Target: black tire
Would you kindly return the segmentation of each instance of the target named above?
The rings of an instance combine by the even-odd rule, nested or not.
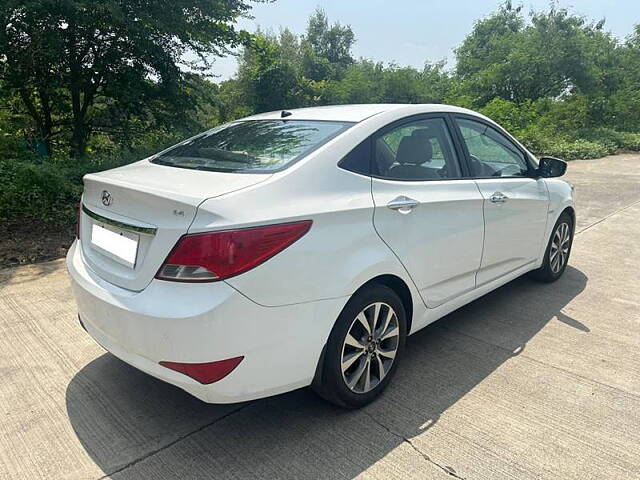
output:
[[[373,284],[357,292],[347,303],[340,314],[331,332],[323,355],[321,369],[312,386],[316,393],[331,403],[347,408],[359,408],[365,406],[379,396],[390,382],[396,370],[404,349],[407,332],[407,321],[404,306],[398,295],[389,287],[379,284]],[[354,333],[363,324],[356,325],[356,319],[361,312],[374,323],[374,328],[379,325],[379,334],[373,333],[367,345],[359,355],[357,348],[352,351],[360,357],[352,366],[356,371],[364,360],[371,362],[366,374],[371,372],[369,386],[378,381],[369,391],[356,392],[358,385],[350,388],[346,380],[347,373],[343,374],[342,368],[343,354],[349,354],[352,347],[344,345],[349,332]],[[387,335],[395,333],[396,321],[398,330],[397,341],[395,334],[384,340],[383,324],[391,307],[394,313],[386,331]],[[395,348],[395,356],[388,367],[381,367],[388,359],[385,355],[377,352]],[[380,321],[376,324],[375,316],[376,304],[382,304],[378,309]],[[363,333],[358,339],[367,342],[367,334]],[[364,385],[365,378],[359,385]],[[376,378],[375,371],[381,379]],[[379,351],[375,345],[381,346]],[[358,375],[354,372],[353,379]]]
[[[529,273],[530,277],[539,281],[549,283],[558,280],[562,275],[566,269],[570,255],[573,241],[574,231],[574,224],[572,216],[568,212],[563,212],[558,219],[552,230],[541,267]],[[556,237],[560,232],[563,224],[568,225],[569,233],[569,237],[565,259],[559,269],[554,270],[551,256],[552,246]]]

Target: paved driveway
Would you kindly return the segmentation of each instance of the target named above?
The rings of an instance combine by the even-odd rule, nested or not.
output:
[[[169,479],[322,478],[494,478],[603,479],[640,478],[640,156],[625,155],[570,163],[568,178],[577,185],[580,213],[573,255],[565,277],[551,286],[518,279],[409,338],[404,365],[382,399],[361,411],[344,411],[321,402],[307,389],[269,399],[234,406],[214,406],[201,403],[176,388],[146,376],[104,352],[79,328],[62,261],[0,271],[0,479],[62,478]]]

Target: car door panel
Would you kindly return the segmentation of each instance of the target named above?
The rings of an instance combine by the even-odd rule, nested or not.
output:
[[[471,177],[475,179],[484,201],[483,207],[485,228],[483,255],[476,281],[478,286],[508,274],[519,268],[537,261],[546,226],[549,200],[547,187],[543,180],[535,178],[534,171],[527,154],[504,133],[482,119],[456,115],[454,119],[456,133],[465,153]]]
[[[475,277],[480,264],[484,231],[483,216],[483,200],[473,180],[458,180],[410,183],[385,180],[373,178],[372,190],[375,207],[374,222],[377,232],[397,256],[407,270],[428,307],[434,308],[459,295],[475,288]],[[402,195],[415,200],[419,204],[407,212],[391,209],[387,205]]]
[[[396,126],[391,126],[373,138],[374,177],[372,181],[372,193],[374,204],[374,225],[380,236],[400,260],[413,280],[427,306],[435,307],[475,287],[475,277],[480,264],[484,231],[483,214],[483,199],[474,180],[463,178],[463,171],[458,161],[459,150],[454,143],[444,115],[433,115],[401,122]]]
[[[482,262],[477,278],[478,285],[486,283],[527,264],[537,260],[546,227],[548,203],[548,193],[544,181],[530,178],[503,178],[499,179],[477,179],[476,182],[484,199],[485,234]],[[496,202],[491,200],[496,193],[502,193],[504,200]]]

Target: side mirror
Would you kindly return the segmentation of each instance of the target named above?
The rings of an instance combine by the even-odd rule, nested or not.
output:
[[[545,178],[550,178],[559,177],[565,174],[567,168],[567,164],[565,161],[552,157],[542,157],[539,162],[537,173],[540,177]]]

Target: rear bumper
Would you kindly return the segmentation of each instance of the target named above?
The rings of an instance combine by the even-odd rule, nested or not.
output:
[[[204,401],[212,403],[233,403],[281,393],[311,384],[319,357],[335,320],[346,301],[347,297],[278,307],[264,307],[251,301],[224,282],[191,284],[153,280],[144,291],[134,292],[118,287],[103,280],[87,267],[82,257],[82,251],[77,240],[67,254],[67,265],[80,317],[88,333],[101,345],[120,359],[155,377],[179,387]],[[185,375],[158,365],[160,361],[196,363],[217,361],[244,355],[244,360],[228,376],[213,384],[203,385]]]

